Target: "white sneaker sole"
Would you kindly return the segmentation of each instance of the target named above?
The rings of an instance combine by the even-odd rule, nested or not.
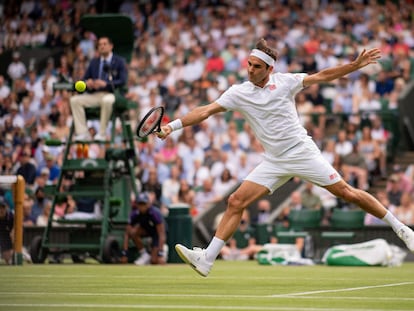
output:
[[[411,228],[407,227],[404,227],[404,229],[401,229],[399,233],[397,234],[404,242],[409,250],[414,254],[414,234]],[[403,231],[405,233],[400,233]]]
[[[207,277],[208,273],[209,272],[205,273],[197,269],[199,268],[193,264],[187,257],[185,254],[186,247],[180,244],[176,244],[175,247],[175,249],[180,258],[186,263],[194,270],[200,275],[204,277]]]

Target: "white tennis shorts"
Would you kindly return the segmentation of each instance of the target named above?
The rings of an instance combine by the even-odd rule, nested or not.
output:
[[[264,160],[256,168],[251,171],[245,179],[246,180],[262,185],[268,188],[271,194],[277,189],[293,177],[298,177],[320,186],[324,186],[331,185],[340,181],[342,177],[323,156],[314,142],[309,140],[296,145],[277,158],[272,158],[266,155]]]

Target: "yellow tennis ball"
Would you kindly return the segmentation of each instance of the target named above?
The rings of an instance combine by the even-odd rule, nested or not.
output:
[[[81,81],[77,81],[75,84],[75,90],[81,93],[85,91],[86,89],[86,84],[85,82],[80,80]]]

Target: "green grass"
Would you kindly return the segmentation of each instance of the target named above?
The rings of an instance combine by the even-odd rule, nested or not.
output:
[[[184,264],[171,264],[164,266],[151,266],[139,267],[132,265],[75,264],[6,266],[0,266],[0,310],[193,310],[272,310],[305,311],[414,310],[414,263],[405,263],[400,267],[389,268],[379,267],[278,266],[262,266],[253,261],[247,262],[229,262],[217,261],[209,277],[205,278],[201,277]]]

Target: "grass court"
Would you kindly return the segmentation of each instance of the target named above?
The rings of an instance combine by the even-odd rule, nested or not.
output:
[[[244,262],[226,262],[218,260],[208,278],[201,277],[184,264],[170,264],[163,266],[108,265],[91,263],[83,264],[63,264],[57,265],[47,264],[39,265],[25,264],[21,266],[0,266],[0,310],[8,311],[21,310],[192,310],[252,310],[323,311],[414,310],[414,263],[405,263],[400,267],[387,268],[383,267],[348,267],[308,266],[261,266],[254,261]]]

